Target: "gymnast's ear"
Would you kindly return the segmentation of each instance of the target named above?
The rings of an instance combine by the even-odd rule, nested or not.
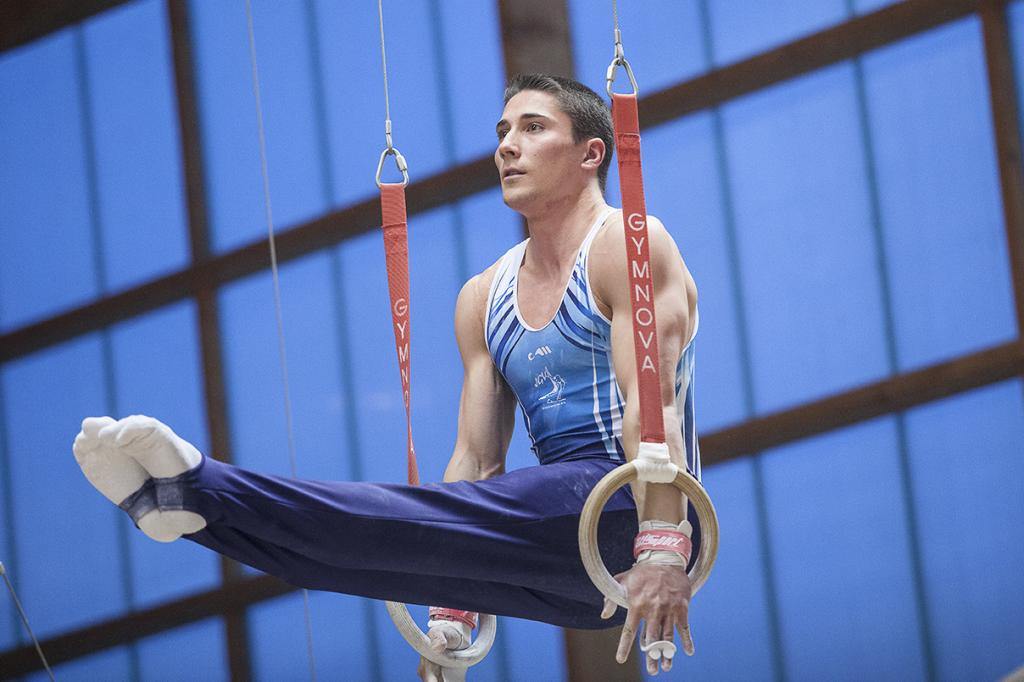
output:
[[[585,155],[582,164],[584,168],[592,169],[596,172],[600,167],[605,157],[606,151],[605,141],[598,137],[588,139],[584,143]]]

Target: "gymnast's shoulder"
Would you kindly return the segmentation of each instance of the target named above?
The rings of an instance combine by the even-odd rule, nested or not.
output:
[[[456,330],[469,326],[483,328],[488,297],[491,285],[501,261],[500,258],[486,269],[471,278],[462,286],[456,302],[455,319]]]

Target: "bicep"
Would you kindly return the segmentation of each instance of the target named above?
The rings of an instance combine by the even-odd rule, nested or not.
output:
[[[640,366],[650,368],[653,364],[655,340],[663,406],[675,405],[675,369],[682,352],[692,332],[691,310],[694,304],[695,292],[691,280],[671,238],[661,225],[652,219],[649,233],[651,241],[651,269],[654,288],[652,296],[654,315],[653,325],[644,324],[649,318],[650,304],[642,297],[638,297],[640,309],[634,314],[631,288],[625,268],[626,257],[624,245],[607,255],[620,261],[607,263],[604,291],[612,314],[612,351],[614,368],[627,401],[634,396],[638,366],[636,348],[640,350]],[[639,344],[634,344],[634,318],[638,321],[640,332]],[[651,331],[654,327],[658,331],[655,338]]]
[[[484,340],[484,309],[486,302],[485,280],[478,277],[467,283],[460,295],[456,310],[456,333],[464,370],[458,422],[458,433],[453,457],[463,461],[469,468],[477,467],[490,472],[502,468],[514,425],[515,401],[513,394],[493,363]]]

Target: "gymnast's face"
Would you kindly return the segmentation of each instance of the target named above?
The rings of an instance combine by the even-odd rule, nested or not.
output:
[[[548,93],[534,90],[524,90],[509,100],[496,127],[499,143],[495,153],[495,162],[500,175],[504,202],[511,208],[528,217],[565,202],[582,191],[589,177],[580,161],[585,157],[586,143],[574,143],[571,119],[561,109],[555,96]]]

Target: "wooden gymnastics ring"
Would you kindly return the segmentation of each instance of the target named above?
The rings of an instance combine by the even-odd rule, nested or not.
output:
[[[630,462],[619,466],[608,473],[597,483],[589,495],[581,513],[578,536],[581,558],[588,574],[597,589],[606,597],[622,607],[629,608],[626,591],[608,571],[600,554],[597,535],[599,517],[610,497],[625,484],[639,479],[636,462]],[[716,511],[707,493],[698,481],[686,471],[672,465],[676,472],[671,483],[687,497],[696,512],[701,534],[701,539],[697,558],[688,574],[691,580],[692,594],[696,594],[707,579],[717,557],[719,538],[719,527]]]
[[[449,682],[460,679],[464,679],[465,669],[479,662],[487,655],[494,643],[496,634],[496,616],[488,614],[480,614],[479,634],[468,648],[460,650],[446,650],[439,653],[430,647],[428,638],[411,616],[406,605],[400,602],[387,601],[386,605],[390,616],[403,637],[422,657],[455,673],[446,675],[445,680]]]

